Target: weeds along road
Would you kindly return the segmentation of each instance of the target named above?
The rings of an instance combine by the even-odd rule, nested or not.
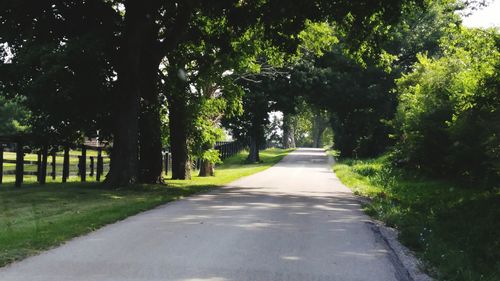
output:
[[[70,241],[62,246],[0,269],[0,281],[23,280],[37,281],[74,280],[116,281],[135,280],[208,280],[215,281],[238,280],[298,280],[356,280],[387,281],[399,279],[384,243],[374,234],[366,222],[370,219],[363,214],[358,203],[348,189],[342,185],[331,171],[331,163],[322,149],[298,149],[270,169],[242,179],[215,191],[167,204],[103,228],[90,234]]]

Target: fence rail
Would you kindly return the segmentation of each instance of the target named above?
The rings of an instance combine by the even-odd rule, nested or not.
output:
[[[246,142],[236,141],[221,141],[216,143],[214,147],[215,150],[219,151],[219,155],[222,161],[242,151],[246,146]],[[163,152],[163,165],[166,176],[170,170],[171,172],[172,163],[170,150],[166,147]],[[199,158],[194,158],[192,164],[192,169],[199,170],[202,164],[202,160]]]
[[[36,176],[36,181],[42,184],[46,182],[47,176],[51,177],[53,181],[60,175],[61,181],[66,182],[72,176],[80,177],[81,182],[87,181],[87,177],[91,177],[94,181],[100,181],[102,177],[109,169],[109,158],[103,151],[103,147],[95,147],[82,145],[77,149],[72,150],[68,147],[42,145],[38,146],[31,144],[25,146],[22,142],[10,143],[6,144],[4,139],[0,144],[0,184],[4,183],[4,176],[15,175],[15,185],[20,186],[24,181],[26,176]],[[92,155],[88,155],[87,151],[92,151]]]
[[[0,137],[0,185],[4,180],[4,176],[15,176],[15,186],[18,187],[22,185],[25,179],[24,176],[36,176],[36,181],[41,184],[45,183],[48,175],[54,181],[60,176],[62,183],[66,182],[71,176],[76,176],[80,178],[80,181],[85,182],[90,178],[99,182],[102,178],[109,170],[110,157],[105,154],[104,146],[97,146],[81,145],[76,149],[72,149],[67,145],[39,145],[22,140],[18,138],[10,139],[4,137]],[[229,142],[216,142],[214,149],[219,150],[220,158],[223,160],[234,155],[242,150],[246,146],[244,142],[233,141]],[[166,149],[162,152],[163,162],[163,169],[166,176],[171,169],[171,153]],[[193,168],[198,170],[201,166],[201,159],[196,159],[193,162]]]

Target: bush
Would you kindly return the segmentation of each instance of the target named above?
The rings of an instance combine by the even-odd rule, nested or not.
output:
[[[399,96],[399,104],[394,124],[398,141],[394,155],[395,162],[417,169],[429,174],[461,178],[470,182],[491,182],[500,177],[500,115],[499,80],[498,75],[500,54],[499,49],[499,33],[494,30],[488,31],[463,29],[455,38],[443,41],[443,56],[439,58],[430,58],[420,54],[418,62],[414,66],[413,71],[405,75],[397,81]]]

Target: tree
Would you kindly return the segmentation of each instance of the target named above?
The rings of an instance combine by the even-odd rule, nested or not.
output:
[[[295,122],[294,117],[290,114],[284,113],[283,116],[283,120],[282,129],[283,133],[282,140],[282,144],[283,148],[294,148],[296,147],[295,138]]]
[[[317,148],[322,148],[323,146],[323,134],[327,128],[328,127],[329,119],[328,113],[324,110],[316,110],[312,113],[314,114],[312,125],[312,138],[313,142],[312,147]]]
[[[360,43],[359,48],[354,50],[348,36],[343,29],[333,25],[329,27],[332,31],[331,35],[339,40],[332,48],[310,47],[305,49],[305,55],[291,71],[292,88],[298,95],[302,95],[313,108],[315,112],[328,111],[322,119],[319,114],[315,114],[312,131],[314,147],[320,146],[322,132],[324,128],[324,120],[328,120],[334,132],[334,146],[346,157],[360,157],[373,156],[382,152],[394,142],[389,137],[391,130],[390,121],[395,113],[397,101],[391,91],[395,87],[394,80],[414,62],[419,51],[426,51],[431,55],[436,55],[440,52],[439,39],[450,32],[459,21],[454,11],[456,3],[448,1],[432,2],[425,8],[413,3],[403,6],[402,15],[400,21],[388,27],[379,26],[375,28],[374,33],[378,39],[371,45],[367,45],[370,40]],[[318,49],[323,52],[309,52]],[[317,34],[311,31],[307,34]]]
[[[249,154],[247,158],[247,162],[252,163],[260,162],[259,148],[265,144],[265,126],[268,122],[268,114],[271,110],[270,105],[265,86],[260,83],[248,82],[242,82],[245,92],[243,99],[243,114],[238,116],[233,116],[224,120],[224,127],[228,128],[236,139],[241,141],[248,140]]]
[[[397,131],[398,142],[395,157],[401,164],[438,176],[453,175],[469,181],[488,181],[498,178],[499,172],[496,164],[499,158],[497,151],[498,140],[496,130],[498,126],[500,105],[495,90],[498,85],[496,72],[500,55],[498,46],[499,32],[494,30],[478,30],[462,28],[456,33],[442,40],[443,55],[438,58],[430,58],[424,55],[419,56],[419,60],[414,66],[414,70],[398,80],[399,104],[395,124]]]
[[[47,124],[57,125],[52,135],[67,139],[74,139],[101,127],[113,141],[111,168],[106,180],[112,187],[137,182],[157,182],[159,178],[159,153],[161,143],[159,114],[161,107],[158,89],[158,68],[161,62],[184,44],[198,41],[203,36],[196,21],[207,17],[212,20],[223,19],[226,30],[233,30],[227,38],[238,38],[248,29],[257,28],[272,47],[286,53],[293,53],[299,40],[294,35],[303,28],[307,18],[313,21],[331,20],[336,22],[351,34],[349,38],[355,45],[363,40],[380,22],[392,22],[398,17],[403,1],[395,0],[381,3],[370,1],[341,1],[333,2],[325,0],[311,1],[261,1],[257,2],[225,1],[210,2],[198,0],[180,1],[149,0],[140,2],[129,0],[104,1],[92,0],[83,2],[64,0],[54,4],[50,2],[4,1],[0,6],[2,25],[0,42],[7,42],[14,55],[13,64],[18,68],[18,79],[9,80],[14,91],[32,92],[43,98],[43,93],[57,96],[61,102],[67,97],[75,104],[86,104],[95,98],[88,98],[94,94],[101,102],[99,108],[87,107],[85,112],[71,111],[71,107],[49,106],[36,107],[39,103],[30,97],[26,100],[32,113],[33,128],[53,128]],[[180,70],[188,61],[181,61],[178,66]],[[179,111],[183,109],[183,101],[178,101],[180,105]],[[213,37],[214,42],[221,38]],[[75,64],[68,65],[74,59]],[[178,102],[174,99],[169,104]]]
[[[98,1],[57,3],[21,1],[5,1],[0,4],[2,24],[0,28],[0,42],[4,42],[0,68],[2,94],[9,99],[18,99],[22,105],[31,111],[26,121],[32,133],[48,141],[59,143],[72,142],[86,134],[91,136],[99,129],[103,138],[110,135],[110,110],[112,70],[110,65],[114,62],[115,40],[106,35],[116,31],[116,14],[108,5]]]
[[[29,128],[25,124],[26,120],[29,116],[29,112],[18,102],[14,100],[6,100],[4,96],[0,96],[0,136],[15,135],[25,131]]]
[[[295,91],[301,93],[313,108],[311,127],[312,146],[317,147],[322,146],[322,136],[328,124],[333,127],[334,135],[334,144],[343,156],[363,155],[367,156],[378,153],[387,145],[378,141],[388,138],[378,133],[385,125],[379,120],[391,118],[394,106],[394,98],[387,94],[391,85],[386,72],[382,69],[375,66],[362,66],[355,59],[345,54],[342,49],[336,48],[321,57],[303,61],[293,69],[291,74],[292,86]]]

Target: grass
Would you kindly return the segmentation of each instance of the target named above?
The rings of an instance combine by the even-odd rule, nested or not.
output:
[[[342,182],[352,189],[355,194],[371,198],[370,203],[365,205],[365,211],[372,216],[399,230],[401,242],[416,252],[419,257],[426,263],[426,270],[438,280],[500,280],[500,191],[498,187],[486,190],[471,186],[463,186],[446,181],[429,179],[418,176],[412,176],[391,166],[387,157],[383,157],[375,159],[365,160],[343,160],[334,166],[334,170]]]
[[[12,186],[0,186],[0,266],[4,265],[58,245],[69,239],[89,232],[106,225],[167,202],[220,186],[242,177],[267,169],[283,158],[290,150],[270,149],[261,152],[262,163],[243,165],[246,153],[241,153],[229,158],[216,169],[216,177],[195,177],[190,181],[167,180],[167,185],[138,185],[120,189],[108,189],[105,185],[94,183],[71,183],[63,184],[53,183],[42,186],[35,184],[28,184],[19,189]]]

